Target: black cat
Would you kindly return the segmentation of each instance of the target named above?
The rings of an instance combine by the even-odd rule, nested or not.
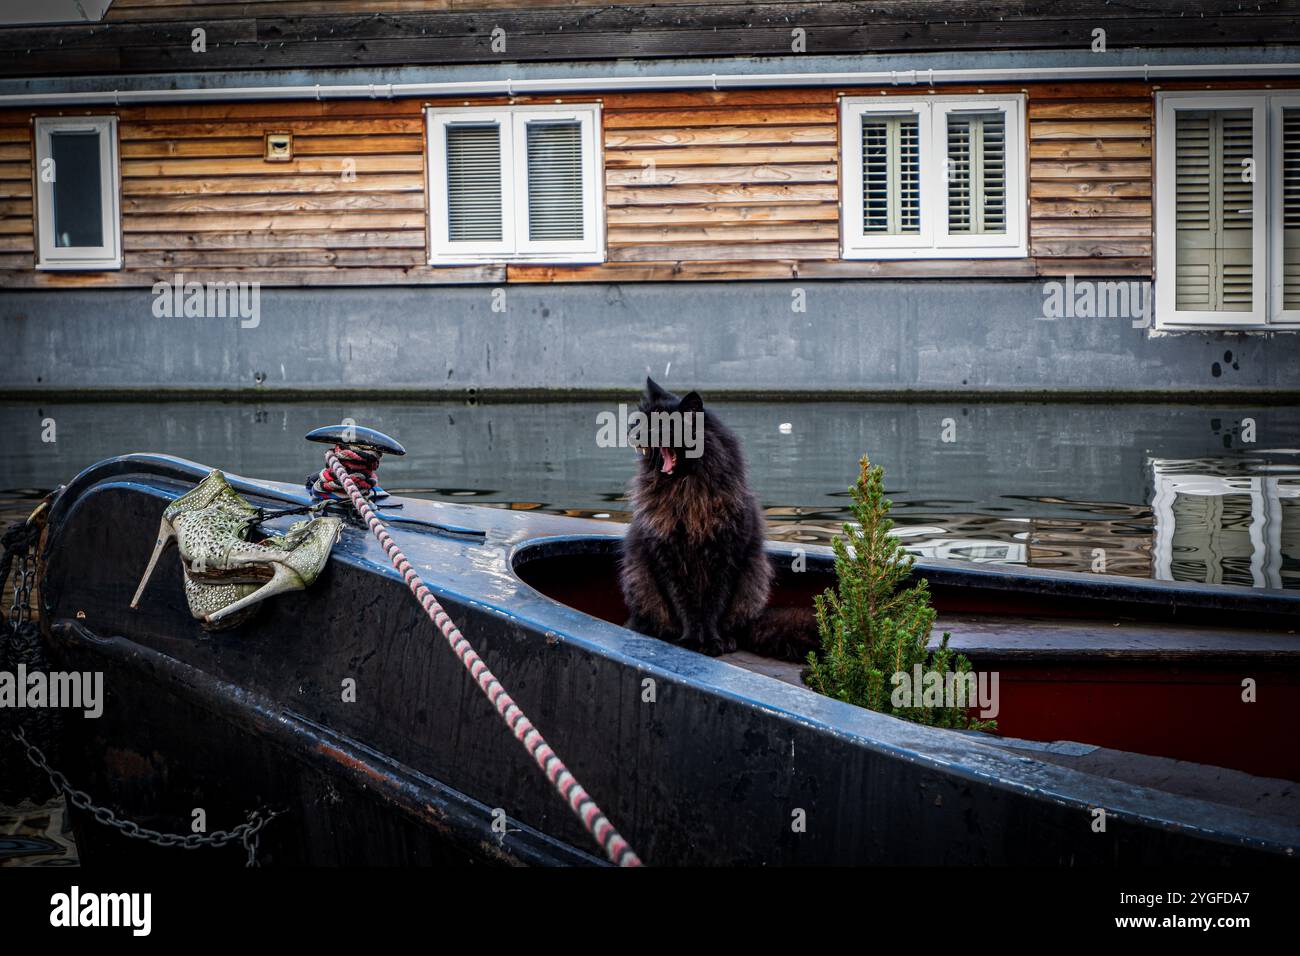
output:
[[[648,417],[654,413],[692,415],[703,424],[703,433],[682,428],[656,445],[653,437],[639,444],[643,459],[630,488],[634,516],[622,547],[621,586],[630,614],[628,628],[715,656],[741,648],[789,660],[802,660],[820,645],[811,609],[768,608],[773,571],[763,548],[764,522],[756,497],[748,485],[740,440],[711,412],[705,410],[701,397],[693,391],[680,398],[648,379],[639,410]]]

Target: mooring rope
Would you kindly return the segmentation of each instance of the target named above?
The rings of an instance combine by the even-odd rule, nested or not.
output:
[[[385,551],[391,563],[402,575],[408,587],[483,692],[559,793],[612,862],[620,866],[641,866],[640,859],[510,696],[455,625],[406,558],[359,489],[354,477],[344,465],[337,448],[326,452],[326,461],[330,470]]]
[[[376,473],[382,455],[379,451],[362,448],[340,446],[336,444],[333,448],[333,453],[339,460],[347,473],[358,487],[363,495],[368,494],[378,486]],[[318,496],[342,501],[347,491],[331,472],[331,467],[327,466],[319,474],[314,483],[313,489]]]

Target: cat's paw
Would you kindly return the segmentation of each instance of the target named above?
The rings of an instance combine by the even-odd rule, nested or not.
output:
[[[703,639],[701,649],[706,655],[715,657],[735,650],[735,640],[729,640],[714,630]]]

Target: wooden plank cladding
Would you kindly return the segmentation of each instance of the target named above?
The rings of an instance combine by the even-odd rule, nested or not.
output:
[[[744,93],[621,94],[604,97],[608,261],[613,269],[620,263],[738,260],[751,263],[773,260],[828,259],[838,257],[838,112],[833,90]]]
[[[291,104],[233,114],[226,108],[147,107],[137,112],[123,111],[120,123],[123,248],[126,268],[157,273],[164,270],[228,269],[287,274],[291,281],[315,270],[378,270],[409,280],[435,276],[426,266],[423,121],[415,103],[377,115],[373,105],[335,103],[300,127]],[[263,131],[280,128],[294,131],[293,160],[269,164],[264,158]],[[235,122],[198,122],[225,115]]]
[[[1086,257],[1095,262],[1126,259],[1144,262],[1144,271],[1149,271],[1152,252],[1152,142],[1153,102],[1151,93],[1134,84],[1103,97],[1035,97],[1031,88],[1028,104],[1030,250],[1044,274],[1078,272],[1070,259]]]
[[[744,278],[997,277],[1073,274],[1150,275],[1152,247],[1152,86],[1136,82],[944,87],[937,94],[1026,94],[1029,258],[848,262],[840,257],[839,96],[915,95],[929,91],[915,87],[611,93],[569,98],[568,103],[602,102],[606,260],[602,265],[427,266],[424,100],[350,100],[141,106],[75,111],[119,116],[123,269],[109,272],[39,272],[34,269],[31,110],[0,112],[0,286],[149,286],[175,273],[237,275],[269,285],[355,285],[469,282],[636,281]],[[293,131],[293,160],[265,162],[262,135],[269,130]]]
[[[1105,28],[1109,47],[1237,46],[1300,42],[1300,23],[1294,0],[1198,0],[1191,16],[1184,0],[1147,0],[1141,3],[1115,3],[1103,0],[881,0],[812,3],[786,2],[642,3],[482,0],[252,0],[115,0],[104,24],[0,28],[0,47],[19,55],[0,58],[0,74],[25,77],[154,72],[525,62],[720,56],[790,56],[793,28],[803,29],[808,53],[861,56],[940,51],[1090,49],[1095,28]],[[208,32],[206,50],[193,50],[190,29],[198,23]],[[493,49],[492,31],[505,30],[507,50]]]

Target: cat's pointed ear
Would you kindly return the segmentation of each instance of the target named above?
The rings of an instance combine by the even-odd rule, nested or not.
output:
[[[696,391],[692,391],[683,397],[678,405],[678,410],[684,413],[703,412],[704,408],[704,404],[700,395]]]
[[[651,378],[647,375],[644,394],[646,398],[653,401],[663,399],[671,394],[660,386]]]

